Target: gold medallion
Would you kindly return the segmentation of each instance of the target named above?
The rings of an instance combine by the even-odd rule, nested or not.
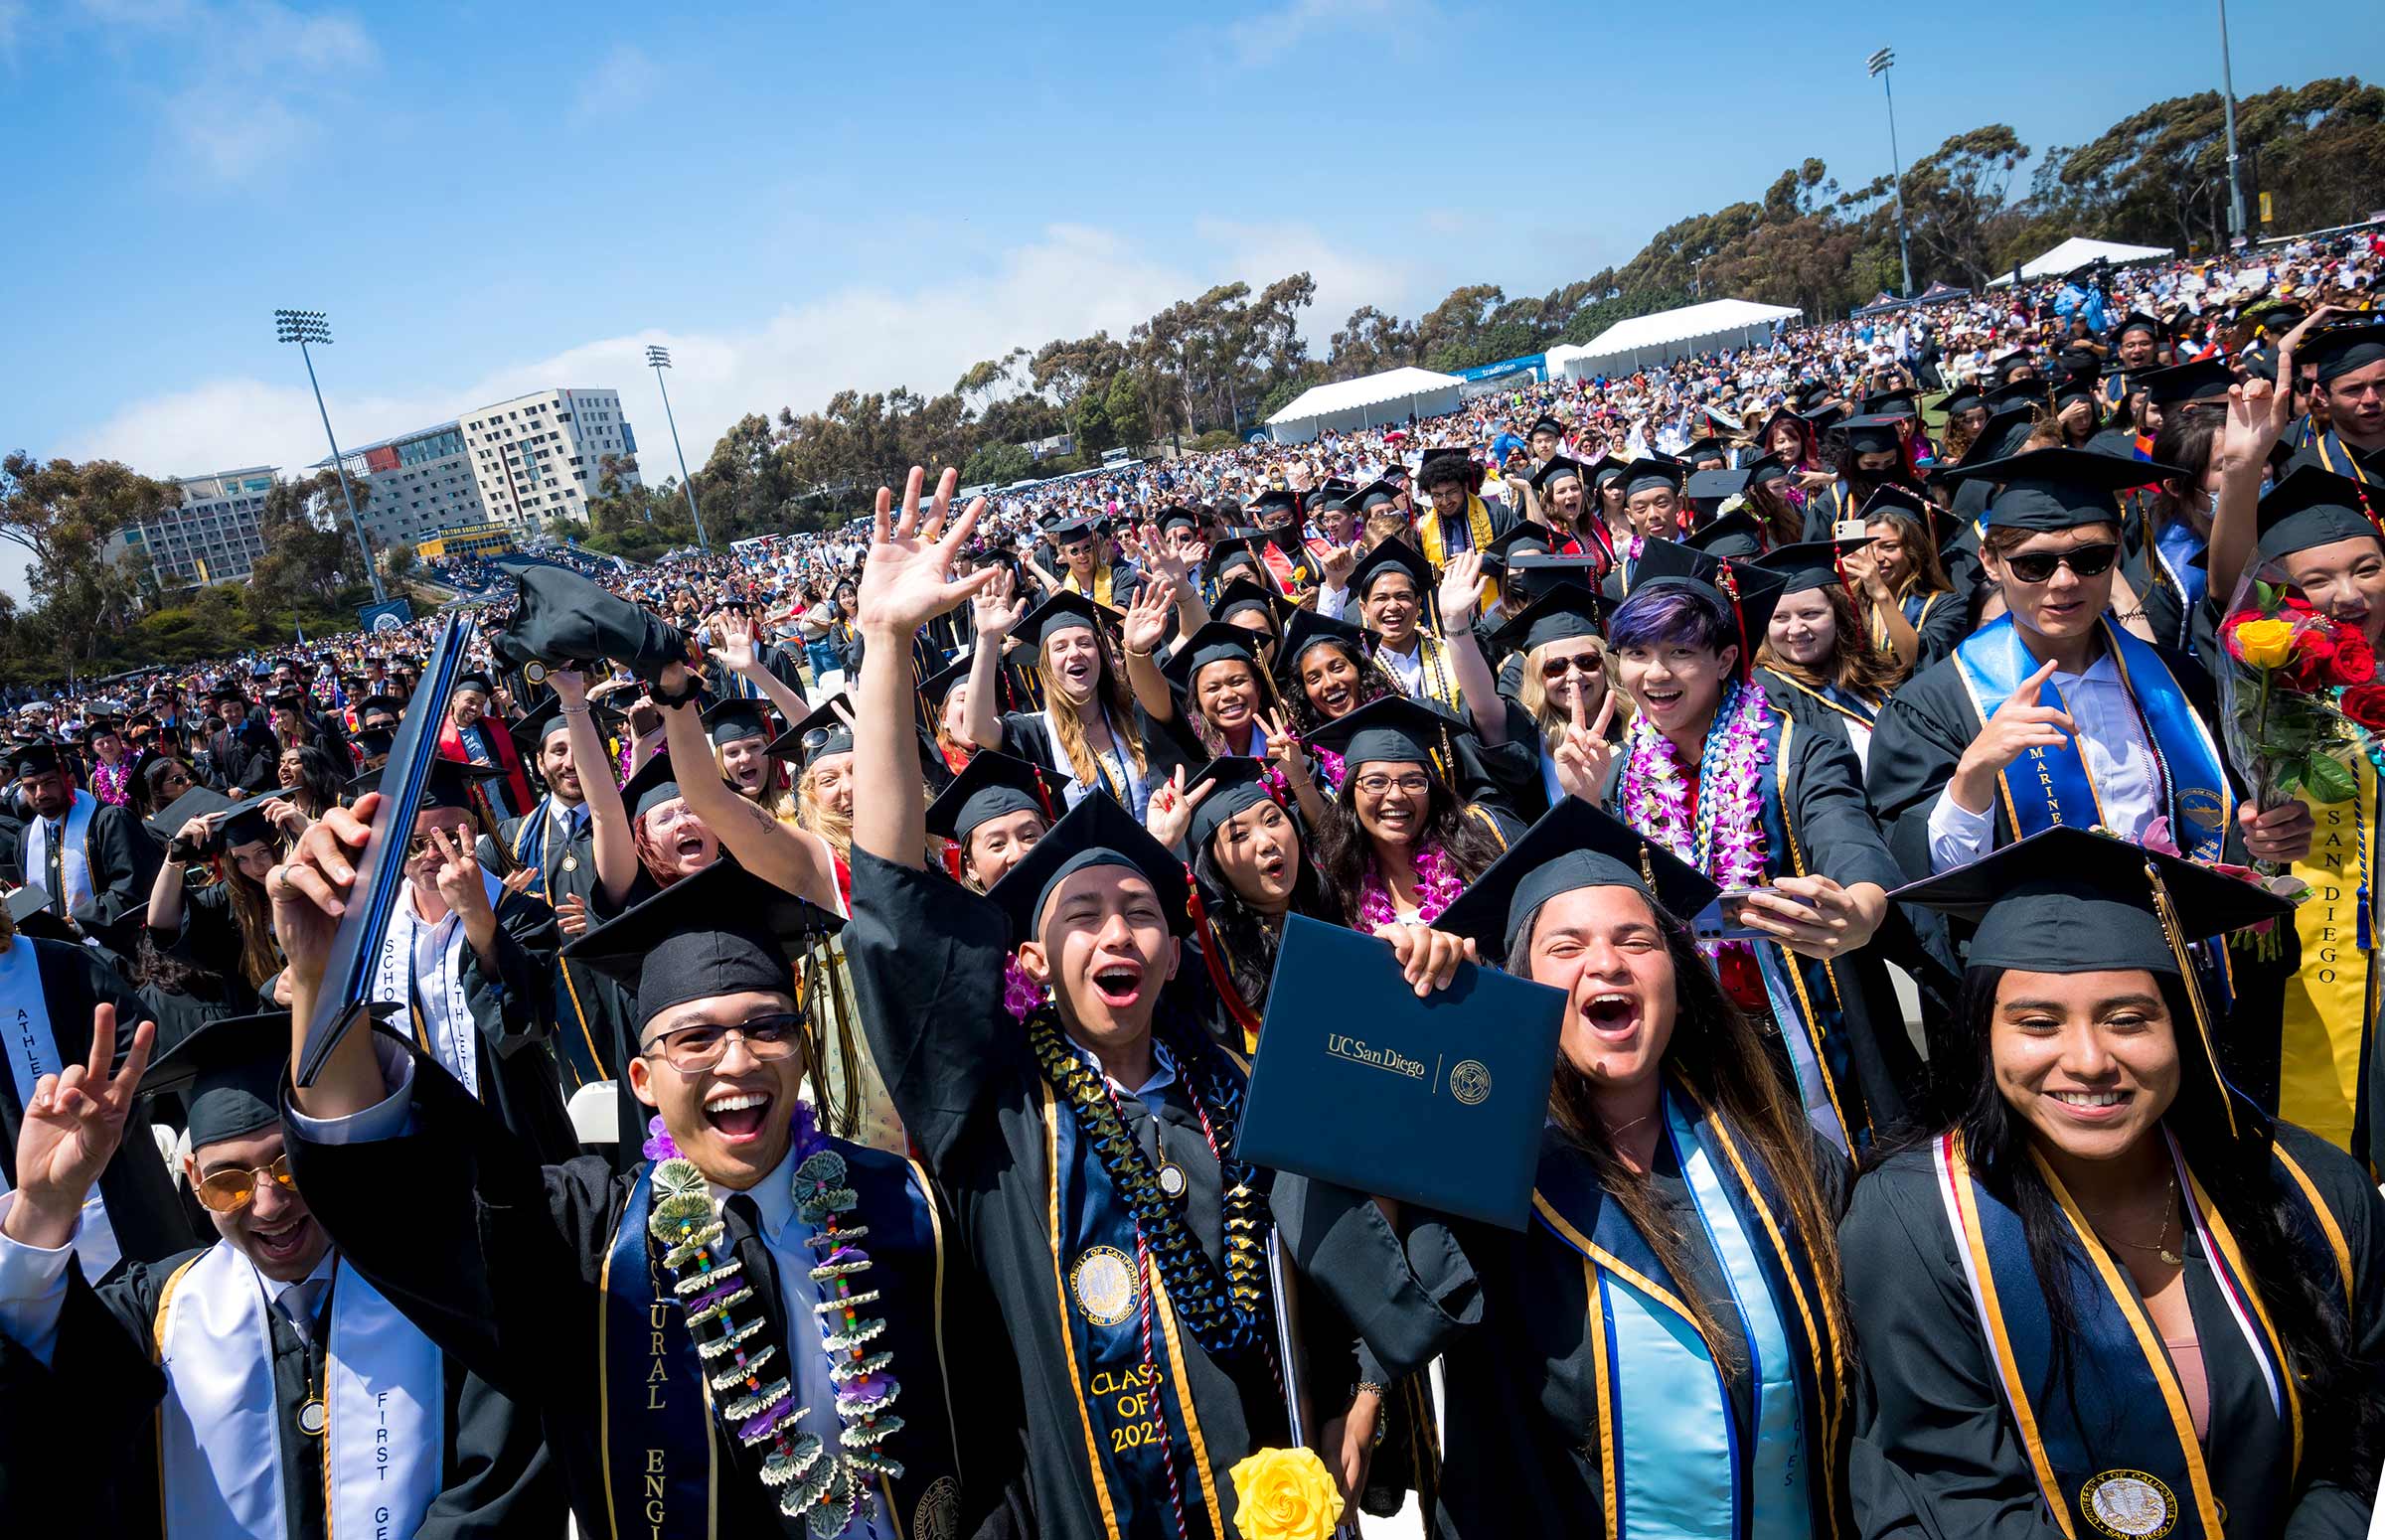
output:
[[[1162,1162],[1157,1171],[1157,1181],[1162,1192],[1171,1198],[1182,1197],[1188,1188],[1187,1174],[1181,1166],[1171,1162]]]
[[[2116,1469],[2097,1474],[2083,1483],[2079,1498],[2080,1511],[2096,1529],[2113,1540],[2158,1540],[2172,1531],[2179,1509],[2171,1489],[2156,1476],[2139,1469]]]
[[[1492,1090],[1492,1077],[1488,1068],[1479,1061],[1468,1059],[1457,1063],[1451,1071],[1450,1085],[1453,1096],[1463,1105],[1478,1106],[1487,1099]]]
[[[562,869],[566,871],[575,871],[579,864],[575,852],[567,851],[560,864]]]
[[[1103,1327],[1122,1324],[1134,1314],[1136,1303],[1135,1268],[1131,1259],[1118,1249],[1106,1246],[1093,1246],[1082,1252],[1070,1268],[1069,1284],[1080,1311],[1092,1323]]]
[[[310,1436],[321,1436],[325,1430],[328,1420],[327,1408],[322,1399],[311,1397],[297,1409],[296,1420],[299,1430]]]

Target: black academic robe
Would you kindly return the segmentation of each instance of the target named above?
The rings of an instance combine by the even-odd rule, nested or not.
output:
[[[1995,1540],[2052,1540],[2056,1535],[1988,1352],[1929,1148],[1900,1152],[1859,1183],[1839,1233],[1850,1315],[1860,1355],[1849,1477],[1860,1533],[1868,1540],[1914,1540],[1959,1536]],[[2209,1385],[2212,1417],[2202,1443],[2230,1535],[2358,1538],[2369,1531],[2367,1504],[2336,1484],[2306,1481],[2285,1509],[2261,1495],[2270,1475],[2290,1458],[2286,1439],[2268,1409],[2264,1383],[2196,1234],[2186,1234],[2184,1278]],[[2385,1206],[2361,1169],[2340,1152],[2293,1126],[2279,1126],[2279,1142],[2309,1176],[2346,1240],[2354,1285],[2353,1338],[2371,1376],[2385,1363]],[[2305,1419],[2326,1414],[2306,1404]]]
[[[902,1122],[956,1212],[958,1238],[985,1276],[1009,1326],[1025,1401],[1028,1484],[1041,1535],[1059,1540],[1093,1540],[1106,1535],[1107,1482],[1095,1474],[1105,1454],[1141,1446],[1151,1418],[1116,1404],[1134,1397],[1086,1380],[1061,1311],[1081,1309],[1069,1288],[1071,1257],[1054,1229],[1056,1129],[1071,1113],[1029,1054],[1025,1032],[1002,1004],[1009,926],[997,906],[935,872],[895,865],[855,847],[853,917],[842,936],[870,1045]],[[1232,1540],[1232,1464],[1256,1448],[1285,1441],[1285,1408],[1263,1352],[1213,1357],[1185,1331],[1168,1344],[1192,1403],[1196,1430],[1169,1421],[1168,1442],[1182,1484],[1191,1540]],[[1118,1097],[1123,1125],[1155,1162],[1175,1165],[1186,1178],[1182,1211],[1187,1229],[1213,1263],[1222,1264],[1221,1171],[1180,1081],[1150,1098]],[[1141,1517],[1125,1540],[1175,1540],[1168,1494],[1163,1487],[1134,1494]],[[1218,1530],[1205,1519],[1205,1490],[1216,1493]]]
[[[616,1042],[621,993],[594,971],[574,961],[557,959],[551,970],[555,1055],[566,1089],[613,1078],[619,1055]],[[553,908],[571,896],[586,904],[591,928],[597,922],[596,875],[591,821],[568,843],[558,839],[544,801],[524,817],[506,820],[499,826],[498,843],[513,862],[538,869],[538,879],[525,891]],[[483,855],[483,864],[496,869],[493,852]]]
[[[604,1347],[609,1265],[632,1185],[646,1179],[593,1155],[546,1164],[416,1050],[409,1131],[398,1139],[317,1145],[293,1130],[289,1146],[301,1189],[348,1259],[442,1349],[513,1396],[541,1429],[582,1535],[647,1534],[644,1524],[613,1526],[616,1497],[637,1479],[607,1468],[610,1410],[647,1403],[646,1335],[636,1334],[639,1362],[618,1365]],[[1018,1417],[1007,1343],[973,1271],[947,1242],[947,1220],[914,1163],[835,1140],[860,1193],[877,1311],[890,1323],[873,1349],[892,1352],[904,1426],[882,1448],[911,1468],[891,1485],[890,1511],[903,1538],[1034,1533],[1017,1507]],[[717,1536],[802,1536],[802,1521],[784,1521],[758,1475],[760,1456],[738,1444],[702,1402],[689,1396],[685,1411],[705,1427],[690,1443],[712,1451]],[[780,1264],[733,1205],[723,1214],[748,1277],[765,1278]],[[776,1286],[753,1292],[784,1351],[817,1351],[808,1322],[791,1337]],[[706,1533],[700,1522],[675,1514],[666,1534]],[[957,1469],[958,1492],[935,1482]]]
[[[1181,766],[1190,774],[1205,764],[1207,756],[1188,730],[1173,730],[1153,720],[1139,703],[1130,703],[1134,730],[1142,744],[1146,760],[1141,782],[1146,788],[1168,779]],[[1063,783],[1073,780],[1074,772],[1067,754],[1048,731],[1042,711],[1005,712],[1001,718],[1002,734],[998,749],[1053,774]],[[1134,772],[1132,759],[1120,743],[1116,748],[1127,772]],[[1122,803],[1132,804],[1125,787],[1106,788]]]
[[[88,866],[92,898],[73,908],[71,918],[87,935],[104,936],[136,910],[145,912],[153,880],[163,853],[126,807],[98,803],[87,823],[83,850]],[[28,879],[59,896],[64,888],[53,872],[27,872]],[[52,840],[53,861],[60,859],[61,846]],[[67,820],[61,817],[58,827],[63,834]]]
[[[0,1524],[14,1535],[171,1536],[161,1514],[156,1408],[168,1390],[154,1338],[164,1293],[182,1269],[205,1251],[191,1250],[132,1268],[94,1290],[72,1264],[51,1365],[46,1366],[6,1333],[0,1333]],[[536,1427],[490,1386],[449,1358],[442,1361],[443,1487],[413,1534],[417,1540],[561,1534],[563,1501]],[[310,1394],[307,1346],[281,1311],[269,1309],[275,1400],[284,1432],[283,1512],[291,1517],[288,1540],[327,1538],[322,1441],[298,1431],[297,1413]]]
[[[542,900],[525,892],[500,895],[494,971],[484,967],[470,944],[460,948],[459,962],[466,1003],[477,1029],[479,1096],[507,1126],[545,1158],[562,1160],[579,1154],[579,1143],[562,1100],[559,1071],[551,1042],[554,1026],[551,999],[557,935],[554,914]],[[409,1023],[406,1034],[420,1045],[426,1042],[419,1027]]]
[[[1431,1533],[1439,1540],[1607,1533],[1597,1367],[1609,1349],[1603,1321],[1590,1297],[1584,1256],[1538,1217],[1520,1232],[1416,1209],[1403,1212],[1396,1232],[1370,1198],[1287,1173],[1277,1178],[1272,1200],[1288,1246],[1306,1273],[1314,1260],[1333,1259],[1318,1271],[1362,1335],[1365,1370],[1381,1384],[1406,1381],[1437,1355],[1443,1368],[1443,1450]],[[1681,1265],[1673,1284],[1696,1295],[1731,1338],[1741,1319],[1731,1285],[1668,1141],[1659,1143],[1659,1164],[1648,1176],[1649,1190],[1671,1225]],[[1542,1202],[1553,1192],[1596,1190],[1587,1157],[1552,1128],[1544,1136],[1535,1179]],[[1842,1211],[1853,1170],[1836,1150],[1817,1138],[1811,1145],[1826,1208],[1833,1217]],[[1724,1364],[1737,1443],[1752,1434],[1754,1405],[1744,1354]],[[1811,1497],[1827,1514],[1834,1494],[1816,1480]],[[1595,1227],[1593,1214],[1565,1214],[1576,1226]],[[1840,1452],[1828,1446],[1816,1452],[1834,1463]],[[1842,1386],[1819,1391],[1834,1400]],[[1785,1319],[1796,1307],[1779,1302]]]
[[[123,1140],[96,1184],[122,1255],[130,1262],[154,1261],[185,1249],[204,1237],[196,1230],[154,1144],[145,1137]],[[61,1054],[80,1062],[88,1050],[93,1008],[100,1002],[113,1003],[117,1012],[117,1056],[127,1051],[140,1022],[156,1015],[134,992],[87,947],[20,936],[10,944],[34,946],[54,1038]],[[13,1188],[16,1181],[15,1158],[24,1110],[11,1076],[0,1069],[0,1173]],[[180,1038],[161,1021],[153,1058]]]
[[[2338,434],[2331,431],[2316,436],[2294,453],[2282,475],[2305,465],[2314,465],[2340,475],[2352,476],[2373,485],[2385,483],[2385,446],[2365,451],[2355,449],[2345,443]]]
[[[183,921],[178,930],[168,933],[149,927],[150,941],[164,956],[192,971],[178,982],[174,995],[189,1007],[225,1014],[248,1013],[263,1008],[257,990],[249,986],[242,971],[242,941],[226,882],[214,881],[185,885]]]

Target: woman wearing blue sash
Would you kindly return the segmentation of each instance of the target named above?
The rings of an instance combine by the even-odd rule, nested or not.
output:
[[[1748,1017],[1728,1001],[1680,917],[1707,908],[1719,890],[1699,872],[1580,799],[1567,796],[1450,908],[1441,924],[1516,974],[1568,994],[1528,1228],[1521,1233],[1381,1203],[1324,1183],[1279,1175],[1273,1203],[1295,1256],[1366,1253],[1374,1266],[1353,1276],[1396,1283],[1337,1300],[1362,1330],[1367,1378],[1396,1382],[1438,1352],[1444,1371],[1445,1441],[1433,1532],[1444,1540],[1541,1535],[1808,1540],[1849,1532],[1842,1452],[1848,1414],[1848,1337],[1831,1231],[1851,1173],[1845,1158],[1811,1127]]]
[[[1861,1361],[1849,1476],[1864,1536],[2355,1537],[2366,1533],[2385,1437],[2385,1205],[2355,1162],[2300,1129],[2263,1118],[2221,1078],[2212,1012],[2188,965],[2190,944],[2286,914],[2287,904],[2254,884],[2097,833],[2051,830],[1896,895],[1974,924],[1961,1017],[1972,1057],[1944,1067],[1961,1111],[1940,1133],[1893,1155],[1859,1183],[1838,1240],[1848,1258],[1847,1307]]]
[[[1880,950],[1864,946],[1892,918],[1885,893],[1900,880],[1863,799],[1861,769],[1846,739],[1773,706],[1751,668],[1785,578],[1754,563],[1724,561],[1672,541],[1648,540],[1630,596],[1615,612],[1607,634],[1621,683],[1637,707],[1606,796],[1608,810],[1726,888],[1752,892],[1740,933],[1710,950],[1724,989],[1740,1008],[1777,1026],[1780,1052],[1817,1128],[1849,1155],[1902,1119],[1921,1078]]]

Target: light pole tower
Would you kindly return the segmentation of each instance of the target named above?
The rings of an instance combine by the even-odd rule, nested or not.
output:
[[[663,371],[672,367],[668,348],[649,345],[646,351],[648,365],[655,370],[665,408],[676,455],[682,474],[682,484],[698,534],[700,548],[709,551],[709,544],[676,429],[676,425],[663,377]]]
[[[2241,239],[2246,233],[2246,210],[2239,179],[2239,150],[2225,0],[2219,0],[2219,17],[2222,58],[2223,97],[2230,206],[2230,236]]]
[[[386,602],[388,597],[375,564],[371,545],[361,520],[345,470],[343,459],[331,427],[311,361],[310,344],[331,345],[332,339],[324,312],[278,309],[274,312],[278,342],[299,344],[330,446],[334,466],[371,586],[377,603]]]
[[[1882,78],[1887,104],[1891,143],[1892,177],[1902,275],[1902,290],[1904,297],[1910,298],[1913,292],[1906,222],[1901,193],[1901,170],[1897,148],[1892,86],[1888,77],[1895,62],[1893,49],[1884,47],[1867,60],[1867,75]]]

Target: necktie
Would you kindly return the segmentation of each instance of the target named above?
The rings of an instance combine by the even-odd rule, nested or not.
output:
[[[310,1278],[284,1290],[276,1302],[302,1340],[311,1342],[320,1339],[318,1330],[322,1301],[331,1281],[327,1278]]]
[[[72,902],[66,890],[64,872],[64,821],[53,820],[46,823],[46,836],[48,882],[52,895],[63,915],[71,911]]]

